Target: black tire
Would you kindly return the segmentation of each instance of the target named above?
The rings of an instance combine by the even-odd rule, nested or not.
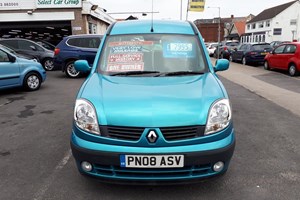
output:
[[[39,89],[41,85],[42,81],[40,75],[38,73],[34,72],[32,72],[28,73],[25,77],[23,82],[23,86],[26,90],[30,91],[34,91]]]
[[[270,67],[268,61],[265,61],[264,64],[264,69],[266,70],[270,70]]]
[[[289,75],[292,76],[297,76],[299,73],[295,64],[292,63],[292,65],[291,63],[288,69]]]
[[[45,58],[43,62],[43,66],[46,71],[53,71],[54,69],[54,67],[53,58]]]
[[[78,78],[81,74],[80,72],[76,71],[75,67],[74,69],[74,64],[75,60],[71,60],[73,61],[70,61],[66,64],[65,69],[65,73],[67,77],[72,78]]]
[[[242,59],[242,63],[243,65],[247,65],[247,62],[246,57],[243,57]]]

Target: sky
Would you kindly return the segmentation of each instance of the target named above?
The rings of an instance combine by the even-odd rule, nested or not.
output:
[[[225,18],[233,15],[236,17],[243,17],[252,14],[256,15],[266,9],[292,1],[293,0],[224,0],[206,0],[204,12],[188,12],[188,20],[193,21],[197,19],[204,19],[218,17],[219,15],[219,11],[218,6],[220,9],[220,14],[221,18]],[[141,19],[151,19],[151,14],[144,16],[140,13],[132,13],[135,12],[151,12],[152,8],[152,0],[88,0],[107,10],[107,13],[119,13],[130,12],[130,14],[111,14],[112,17],[116,19],[122,19],[126,18],[131,15],[132,15]],[[159,13],[154,13],[153,18],[156,19],[169,19],[178,20],[182,19],[185,20],[187,15],[186,14],[188,0],[157,0],[153,0],[153,11]],[[181,1],[182,1],[182,18],[180,13]],[[207,8],[209,7],[216,7],[214,8]]]

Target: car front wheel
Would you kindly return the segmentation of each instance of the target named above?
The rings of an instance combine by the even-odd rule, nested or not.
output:
[[[243,57],[242,60],[242,64],[245,65],[247,64],[247,61],[245,57]]]
[[[65,72],[68,77],[71,78],[76,78],[80,76],[80,72],[79,72],[75,69],[74,64],[75,61],[71,61],[66,64],[66,68]]]
[[[298,71],[295,65],[296,64],[292,64],[289,66],[289,70],[287,71],[289,71],[289,75],[291,76],[295,76],[298,75],[299,72]]]
[[[28,73],[25,77],[24,81],[23,82],[23,86],[26,90],[30,91],[34,91],[39,89],[41,85],[41,80],[40,76],[36,73],[34,72],[30,72],[32,73]]]
[[[46,58],[43,63],[43,65],[45,69],[45,70],[50,71],[52,71],[54,69],[54,65],[53,60],[52,58]]]
[[[268,61],[265,61],[264,64],[264,69],[266,70],[270,70],[270,67]]]

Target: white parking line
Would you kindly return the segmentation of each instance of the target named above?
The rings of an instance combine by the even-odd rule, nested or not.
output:
[[[43,200],[45,194],[51,185],[54,181],[56,177],[56,174],[66,165],[72,155],[71,150],[70,148],[66,153],[62,160],[57,164],[55,168],[51,174],[45,181],[40,188],[35,194],[33,199],[36,200]]]

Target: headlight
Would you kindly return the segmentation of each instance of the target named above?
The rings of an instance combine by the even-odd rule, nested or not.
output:
[[[80,128],[85,131],[100,135],[100,132],[97,117],[95,110],[93,106],[89,101],[82,99],[77,99],[76,102],[74,112],[74,116],[75,124]]]
[[[205,131],[204,135],[208,135],[222,130],[226,128],[229,124],[231,119],[231,111],[230,104],[228,99],[223,99],[215,102],[210,109],[207,122]]]

